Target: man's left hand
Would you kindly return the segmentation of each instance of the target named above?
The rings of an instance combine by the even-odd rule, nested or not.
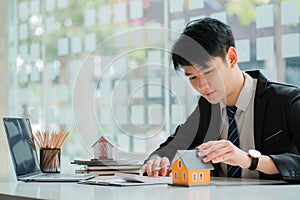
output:
[[[220,140],[216,141],[211,141],[204,143],[197,147],[199,151],[197,155],[200,156],[206,156],[203,158],[203,162],[207,162],[218,163],[222,162],[233,166],[239,166],[242,168],[247,168],[250,166],[251,160],[247,153],[238,148],[228,140]]]

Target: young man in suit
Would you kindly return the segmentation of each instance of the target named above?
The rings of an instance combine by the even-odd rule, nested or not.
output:
[[[190,149],[198,149],[198,156],[204,156],[203,162],[211,162],[215,165],[214,176],[224,176],[248,178],[280,179],[292,182],[300,182],[300,157],[299,153],[300,147],[300,90],[296,87],[269,81],[258,71],[242,72],[237,65],[238,57],[235,47],[235,43],[231,28],[227,25],[215,19],[209,18],[205,18],[190,22],[174,45],[172,51],[172,60],[176,71],[183,70],[193,88],[201,95],[197,107],[184,124],[178,126],[174,134],[169,137],[163,144],[149,156],[141,170],[151,176],[155,177],[168,175],[170,163],[177,150]]]

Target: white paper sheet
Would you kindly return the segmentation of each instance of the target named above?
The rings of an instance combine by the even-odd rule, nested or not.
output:
[[[111,7],[109,6],[102,6],[104,7],[99,7],[99,23],[102,24],[106,24],[110,23],[111,18],[110,17]]]
[[[238,62],[246,62],[250,61],[250,43],[249,39],[245,39],[243,40],[236,40],[236,47],[238,54]]]
[[[65,37],[63,38],[58,39],[58,53],[56,53],[60,56],[63,56],[68,54],[69,52],[69,42],[68,38]]]
[[[189,0],[189,10],[199,9],[204,8],[204,0]]]
[[[30,3],[30,11],[31,15],[35,15],[40,13],[40,1],[38,0],[32,0]]]
[[[127,14],[126,10],[127,12],[126,8],[126,4],[124,3],[118,3],[114,5],[114,21],[117,22],[121,22],[126,21],[126,12]]]
[[[46,12],[50,12],[55,10],[55,0],[46,0],[46,5],[45,6]]]
[[[46,19],[46,26],[45,28],[47,33],[53,33],[55,30],[55,17],[53,16],[48,16]]]
[[[130,1],[130,19],[135,19],[142,18],[143,16],[143,1],[141,0],[132,0],[134,1]]]
[[[299,0],[293,0],[295,1],[282,2],[281,5],[281,22],[283,25],[290,24],[294,24],[299,23],[299,8],[298,3],[299,5]]]
[[[184,9],[184,0],[172,0],[171,4],[170,2],[169,5],[170,9],[170,13],[178,12],[182,12]]]
[[[31,57],[37,59],[35,58],[40,58],[40,44],[38,43],[32,43],[30,46],[30,51]]]
[[[27,19],[29,15],[28,2],[24,1],[26,2],[21,2],[19,5],[19,19]]]
[[[273,27],[274,25],[274,6],[272,5],[265,5],[263,6],[258,6],[256,9],[256,28],[262,28]]]
[[[261,60],[270,59],[274,57],[274,40],[273,36],[268,36],[270,37],[265,37],[257,38],[256,42],[256,46],[257,60]]]
[[[95,9],[89,9],[85,11],[84,16],[84,21],[85,27],[87,27],[94,26],[96,23],[96,13]]]
[[[130,118],[131,116],[131,122],[135,125],[143,125],[145,123],[144,114],[144,106],[142,105],[132,105],[131,108],[131,113]]]
[[[90,34],[86,34],[85,39],[85,51],[88,51],[86,52],[94,50],[96,47],[96,34],[94,33],[88,33]]]
[[[80,36],[74,36],[76,37],[72,37],[71,40],[71,53],[75,54],[83,52],[82,51],[82,41]]]
[[[24,40],[28,39],[28,25],[26,23],[22,23],[21,25],[20,23],[19,30],[19,38],[20,40]]]
[[[293,33],[295,34],[290,34],[282,35],[282,57],[285,58],[292,57],[296,57],[300,55],[299,50],[300,52],[299,40],[300,34],[298,33]]]

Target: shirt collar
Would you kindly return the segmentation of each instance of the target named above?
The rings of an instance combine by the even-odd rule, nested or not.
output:
[[[243,87],[240,93],[236,103],[236,106],[239,110],[246,111],[247,108],[251,100],[252,95],[254,94],[255,88],[254,86],[255,82],[253,78],[249,75],[247,73],[243,73],[243,74],[245,78],[245,82]],[[222,109],[226,106],[222,100],[220,103],[221,109]]]

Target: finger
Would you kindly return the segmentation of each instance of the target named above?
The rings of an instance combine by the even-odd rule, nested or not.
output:
[[[140,169],[140,173],[143,174],[146,170],[146,164],[144,164]]]
[[[197,155],[200,156],[204,156],[206,155],[213,150],[218,142],[219,141],[211,141],[204,143],[199,146],[198,147],[198,151]]]
[[[216,141],[209,141],[204,143],[203,143],[197,147],[199,150],[204,150],[213,145]]]
[[[154,160],[150,160],[148,161],[147,162],[145,167],[145,171],[146,171],[148,176],[152,176],[152,167]]]
[[[156,158],[153,163],[152,167],[151,171],[152,169],[152,176],[154,177],[158,177],[160,168],[161,162],[162,159],[160,158]]]
[[[234,155],[235,150],[239,149],[230,142],[228,141],[225,142],[221,143],[218,145],[216,145],[216,147],[214,150],[207,154],[206,158],[203,159],[204,162],[212,161],[213,163],[220,162],[228,162],[228,159],[231,159]]]
[[[216,151],[204,159],[206,161],[211,161],[213,163],[218,163],[222,162],[227,163],[227,161],[228,157],[232,157],[230,156],[230,152],[227,148],[223,148],[221,149],[217,151]]]
[[[163,157],[160,164],[161,168],[160,173],[161,176],[166,176],[168,173],[169,168],[170,164],[169,159],[167,157]]]
[[[199,156],[206,156],[211,153],[212,153],[217,150],[221,148],[223,148],[229,145],[229,147],[231,143],[227,140],[221,140],[217,141],[212,141],[205,143],[204,142],[202,148],[201,146],[199,152],[196,154]]]

